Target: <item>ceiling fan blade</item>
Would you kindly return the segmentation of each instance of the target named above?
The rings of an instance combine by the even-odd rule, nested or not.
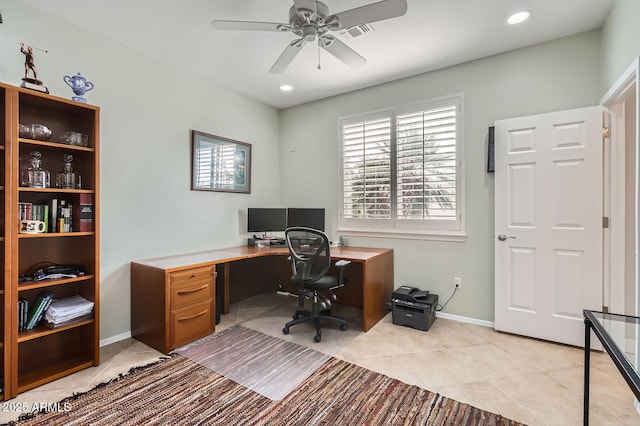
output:
[[[404,15],[407,10],[407,0],[383,0],[374,3],[337,13],[327,18],[327,21],[337,20],[339,24],[338,29],[345,29],[364,24],[392,18]]]
[[[221,30],[229,30],[252,31],[274,31],[278,32],[282,31],[286,31],[289,26],[288,24],[265,22],[241,21],[215,20],[212,23],[213,28]]]
[[[317,13],[316,4],[316,0],[294,0],[294,5],[298,14],[305,19],[305,16],[299,11],[308,11],[308,16],[313,17]]]
[[[303,39],[297,39],[290,43],[281,54],[274,64],[272,66],[268,72],[276,74],[282,73],[286,69],[307,42]]]
[[[335,57],[351,67],[356,68],[364,66],[366,63],[366,59],[338,39],[330,35],[326,35],[321,38],[318,41],[319,46],[327,51]]]

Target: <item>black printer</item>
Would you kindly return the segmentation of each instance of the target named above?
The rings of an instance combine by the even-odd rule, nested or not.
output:
[[[407,326],[421,330],[427,331],[434,322],[436,317],[435,313],[438,300],[438,296],[427,291],[423,291],[413,287],[405,286],[401,286],[392,293],[392,308],[393,324]]]

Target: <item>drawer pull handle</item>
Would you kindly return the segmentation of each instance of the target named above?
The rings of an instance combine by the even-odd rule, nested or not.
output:
[[[192,319],[203,315],[207,313],[207,310],[205,310],[199,313],[188,317],[180,318],[179,317],[178,321],[184,321]]]
[[[208,284],[206,284],[202,286],[197,288],[188,290],[180,291],[177,292],[178,295],[184,295],[197,292],[204,289],[208,287]]]

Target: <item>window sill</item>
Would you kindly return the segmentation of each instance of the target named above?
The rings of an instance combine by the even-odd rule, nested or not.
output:
[[[466,242],[467,234],[461,231],[414,231],[398,230],[360,229],[348,228],[344,227],[337,230],[340,235],[350,236],[397,239],[422,240],[456,242]]]

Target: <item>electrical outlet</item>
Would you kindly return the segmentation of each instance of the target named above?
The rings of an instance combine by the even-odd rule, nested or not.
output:
[[[459,277],[454,277],[453,281],[455,290],[456,289],[461,289],[462,285],[462,279]]]

